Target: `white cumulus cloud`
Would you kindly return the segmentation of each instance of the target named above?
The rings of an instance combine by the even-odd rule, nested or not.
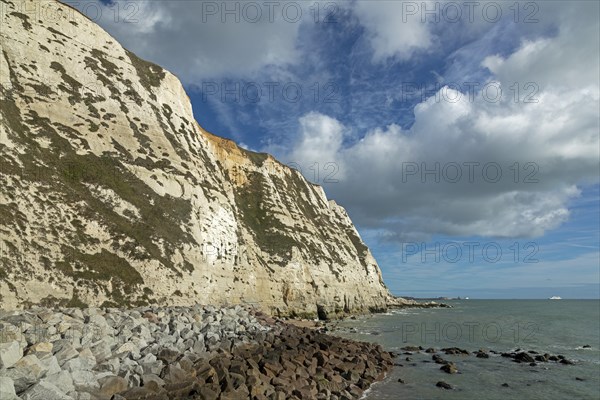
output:
[[[360,0],[353,3],[353,9],[362,24],[366,29],[368,38],[373,50],[373,60],[377,62],[394,56],[402,60],[409,59],[415,51],[428,49],[432,44],[432,36],[426,23],[422,22],[419,9],[423,5],[432,9],[434,2],[424,2],[420,3],[389,0],[373,1]]]
[[[472,100],[465,94],[446,87],[415,107],[415,123],[406,131],[393,124],[366,132],[360,141],[344,143],[340,138],[351,135],[339,131],[342,124],[316,112],[303,116],[300,140],[287,154],[287,159],[302,157],[337,163],[341,172],[340,182],[325,185],[329,195],[347,207],[353,217],[361,226],[382,231],[387,238],[402,240],[411,237],[437,234],[502,237],[535,237],[557,227],[569,218],[569,201],[579,196],[582,185],[599,183],[600,157],[600,84],[598,75],[599,21],[581,14],[586,8],[553,14],[557,28],[556,35],[524,41],[510,54],[488,56],[482,64],[492,73],[492,79],[483,83],[503,92],[497,101],[492,89],[487,96],[478,95]]]
[[[144,0],[135,2],[116,0],[109,4],[97,3],[93,10],[84,3],[70,3],[78,8],[113,35],[120,43],[140,56],[161,65],[176,74],[186,83],[197,83],[203,79],[218,78],[228,75],[249,76],[267,66],[283,67],[288,64],[297,62],[299,58],[296,42],[300,25],[310,17],[304,6],[295,2],[236,2],[202,0],[194,1],[179,0],[159,1]],[[99,14],[95,8],[100,8]]]

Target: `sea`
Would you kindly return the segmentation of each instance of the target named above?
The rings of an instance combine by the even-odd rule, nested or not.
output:
[[[453,308],[401,309],[383,314],[368,315],[342,321],[333,326],[333,334],[351,339],[380,343],[386,350],[400,353],[395,360],[396,365],[383,381],[375,384],[364,395],[364,399],[425,400],[442,399],[472,400],[513,399],[520,400],[551,399],[564,400],[583,399],[600,400],[600,300],[472,300],[445,300]],[[535,367],[525,363],[517,363],[499,354],[490,354],[490,358],[478,358],[474,355],[446,355],[438,350],[448,347],[458,347],[472,352],[480,349],[507,352],[519,350],[561,355],[575,362],[574,366],[553,362],[539,362]],[[440,365],[432,362],[432,354],[423,351],[405,355],[401,347],[412,346],[435,349],[446,361],[454,361],[460,373],[448,374],[440,370]],[[436,387],[437,381],[444,381],[453,386],[452,391]]]

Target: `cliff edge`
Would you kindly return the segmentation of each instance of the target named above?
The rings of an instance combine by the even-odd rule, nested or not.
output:
[[[26,10],[36,10],[35,1],[2,1],[0,72],[0,297],[2,309],[20,308],[38,304],[49,306],[131,306],[152,303],[168,305],[252,303],[275,315],[331,317],[336,314],[381,310],[391,301],[377,264],[343,208],[327,198],[322,188],[306,181],[298,172],[278,162],[270,155],[246,151],[231,141],[209,134],[195,122],[190,101],[178,79],[169,72],[130,53],[100,27],[61,2],[52,2],[53,18],[41,18]]]

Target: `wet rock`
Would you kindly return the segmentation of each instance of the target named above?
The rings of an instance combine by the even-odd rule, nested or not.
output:
[[[505,387],[509,387],[509,384],[508,383],[504,383],[500,386]]]
[[[158,376],[154,374],[146,374],[141,376],[141,382],[143,386],[147,386],[151,382],[155,382],[157,386],[161,387],[165,386],[165,381]]]
[[[162,361],[166,364],[171,364],[175,362],[178,358],[180,355],[180,353],[176,351],[169,349],[163,349],[158,353],[157,358],[158,360]]]
[[[458,370],[455,364],[450,362],[444,365],[439,369],[449,374],[453,374],[458,373]]]
[[[165,393],[167,392],[159,393],[154,392],[151,388],[145,387],[135,387],[127,390],[118,396],[128,400],[166,400],[170,397]]]
[[[205,381],[213,381],[218,380],[216,371],[209,363],[209,362],[205,360],[201,360],[195,364],[196,376],[201,379]]]
[[[187,382],[193,380],[194,376],[190,373],[180,368],[175,365],[170,365],[166,367],[166,368],[161,377],[165,382],[170,383],[174,383]]]
[[[572,361],[565,358],[561,359],[560,362],[562,364],[569,365],[573,365],[576,364]]]
[[[521,353],[517,353],[514,357],[514,360],[517,362],[533,363],[535,361],[533,357],[531,357],[528,353],[524,352],[519,352]]]
[[[456,347],[453,347],[449,348],[444,348],[440,350],[447,355],[453,354],[451,355],[469,355],[469,353],[467,350],[458,348]]]
[[[208,387],[202,387],[198,390],[198,394],[200,398],[200,399],[207,400],[216,400],[218,397],[218,393]]]
[[[99,380],[100,386],[101,384],[100,391],[102,395],[110,397],[111,396],[125,391],[128,387],[128,381],[122,377],[116,376],[110,376]]]
[[[402,350],[407,351],[416,352],[420,350],[421,349],[417,346],[405,346],[401,348]]]
[[[453,386],[446,382],[442,381],[438,381],[436,384],[437,387],[442,388],[448,390],[454,389],[453,388]]]
[[[440,364],[445,364],[446,362],[442,357],[436,354],[435,353],[432,357],[432,359],[435,363]]]

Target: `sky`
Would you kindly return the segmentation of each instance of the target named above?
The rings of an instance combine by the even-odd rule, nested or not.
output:
[[[328,197],[345,207],[380,265],[384,279],[393,294],[418,297],[459,296],[475,298],[600,298],[600,9],[597,1],[453,2],[369,1],[107,1],[70,3],[97,22],[127,48],[178,75],[189,94],[197,121],[208,131],[234,140],[246,149],[271,153],[283,162],[301,171],[307,179],[324,187]]]

